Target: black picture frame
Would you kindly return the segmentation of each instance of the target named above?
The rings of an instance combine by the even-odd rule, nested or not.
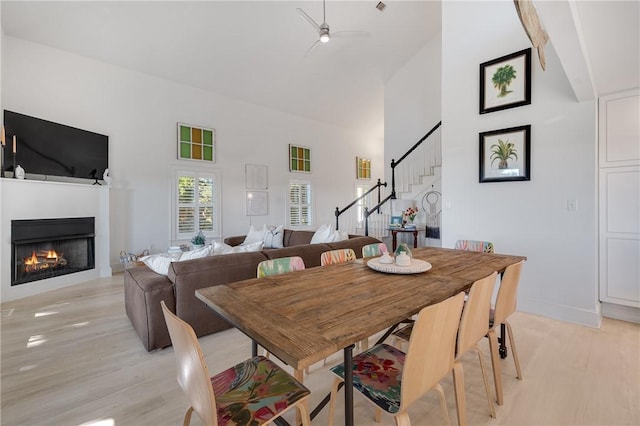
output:
[[[482,63],[479,67],[480,74],[479,85],[479,113],[483,114],[531,104],[531,47],[523,50]]]
[[[530,156],[531,124],[479,133],[479,182],[530,181]]]

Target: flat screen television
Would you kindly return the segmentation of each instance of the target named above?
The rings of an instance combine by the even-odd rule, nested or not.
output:
[[[27,174],[50,176],[69,177],[91,179],[102,179],[104,170],[108,168],[108,136],[6,110],[4,110],[4,121],[6,136],[6,145],[4,149],[4,171],[13,171],[12,151],[13,147],[13,135],[16,135],[16,165],[20,165]]]

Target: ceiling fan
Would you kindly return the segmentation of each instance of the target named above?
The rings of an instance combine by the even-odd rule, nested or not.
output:
[[[319,37],[310,47],[305,54],[307,57],[315,47],[320,43],[325,43],[329,42],[331,38],[367,37],[369,33],[365,31],[340,31],[333,33],[330,32],[330,28],[326,21],[326,7],[325,0],[323,0],[323,21],[320,25],[301,8],[297,8],[298,13],[317,30]]]

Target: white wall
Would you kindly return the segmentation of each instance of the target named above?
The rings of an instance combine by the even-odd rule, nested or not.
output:
[[[445,208],[443,216],[444,246],[453,246],[455,240],[462,238],[494,241],[497,253],[509,253],[527,256],[519,293],[519,309],[552,317],[593,326],[599,326],[600,308],[597,299],[597,234],[596,211],[596,105],[594,101],[577,103],[551,43],[546,48],[547,70],[543,73],[534,52],[532,64],[532,105],[482,115],[478,114],[479,64],[531,46],[521,26],[512,2],[443,2],[442,38],[443,192],[445,199]],[[527,182],[478,183],[478,133],[531,123],[531,180]],[[577,211],[567,211],[567,199],[577,200]]]
[[[383,176],[383,143],[345,130],[228,98],[206,91],[132,71],[4,35],[2,53],[2,104],[3,108],[105,134],[110,138],[109,169],[114,182],[111,192],[111,263],[118,267],[118,253],[123,249],[138,251],[147,248],[157,251],[167,250],[171,236],[171,173],[174,166],[186,163],[176,160],[176,121],[215,128],[216,132],[217,161],[212,167],[222,172],[223,236],[245,234],[250,220],[245,214],[245,163],[268,165],[269,195],[269,216],[253,216],[253,224],[282,224],[285,220],[285,189],[289,178],[310,178],[315,187],[316,227],[323,223],[334,223],[335,206],[343,206],[353,199],[355,180],[355,155],[372,159],[373,176]],[[288,143],[304,145],[312,148],[312,174],[288,173]]]

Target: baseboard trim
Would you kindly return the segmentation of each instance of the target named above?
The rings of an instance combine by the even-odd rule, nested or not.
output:
[[[640,308],[633,307],[603,302],[602,305],[602,313],[603,317],[605,317],[625,321],[640,324]]]
[[[533,299],[518,298],[518,310],[529,313],[569,322],[595,328],[600,328],[602,317],[601,309],[598,301],[593,310],[587,310],[565,305],[555,304],[548,301]]]

